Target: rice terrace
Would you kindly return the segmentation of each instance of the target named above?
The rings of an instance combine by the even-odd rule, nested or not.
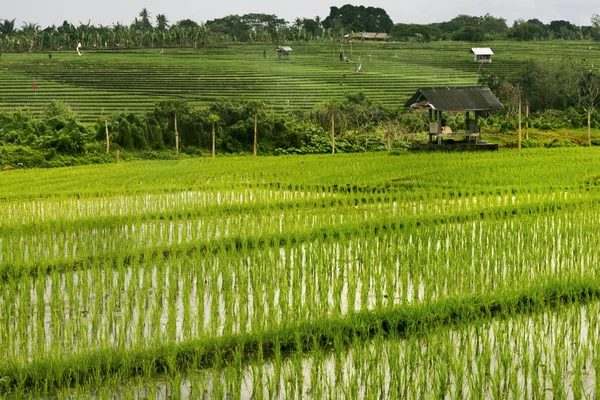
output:
[[[481,45],[463,41],[330,41],[290,41],[291,52],[284,58],[274,50],[283,43],[219,43],[197,46],[134,48],[98,47],[4,52],[0,54],[0,305],[0,398],[197,399],[261,399],[598,398],[600,381],[600,136],[593,81],[586,80],[600,63],[600,42],[588,40],[493,41],[493,63],[475,63],[469,49]],[[499,144],[493,152],[407,151],[411,143],[432,138],[426,110],[409,110],[404,105],[419,88],[484,86],[490,86],[501,101],[501,113],[481,113],[481,140]],[[577,84],[555,75],[545,81],[547,93],[526,92],[524,80],[507,80],[525,70],[538,77],[542,64],[547,71],[585,70]],[[447,122],[456,133],[469,128],[469,119],[458,113],[446,113]],[[551,82],[573,86],[574,95],[551,92]],[[540,106],[545,96],[565,105],[560,112]]]

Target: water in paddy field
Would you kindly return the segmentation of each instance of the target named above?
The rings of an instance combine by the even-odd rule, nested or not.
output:
[[[261,363],[250,361],[240,369],[235,366],[196,371],[152,380],[139,379],[122,386],[109,385],[86,393],[90,398],[147,398],[166,399],[175,397],[187,399],[200,398],[274,398],[278,399],[301,398],[492,398],[500,394],[504,398],[581,398],[595,398],[597,381],[596,372],[600,366],[600,348],[596,343],[600,327],[600,302],[584,305],[572,305],[556,311],[504,320],[481,321],[458,328],[441,328],[424,336],[395,339],[374,338],[368,341],[354,343],[350,347],[327,351],[319,350],[308,353],[293,353],[278,360],[268,359]]]
[[[41,272],[39,277],[24,276],[7,282],[0,293],[0,347],[0,358],[20,364],[63,356],[67,357],[103,348],[123,349],[275,329],[296,322],[314,322],[355,312],[437,300],[464,293],[485,293],[507,287],[518,287],[548,276],[584,276],[597,267],[600,216],[593,210],[583,209],[557,214],[540,214],[529,217],[426,224],[414,229],[382,231],[356,230],[335,239],[311,238],[292,243],[260,246],[250,249],[221,250],[141,257],[144,250],[154,246],[175,247],[255,232],[285,233],[290,225],[304,229],[362,223],[383,215],[395,221],[406,217],[441,216],[450,209],[471,212],[496,206],[517,205],[530,201],[530,194],[459,198],[432,202],[420,201],[343,205],[351,211],[337,214],[334,206],[311,214],[300,207],[259,213],[225,214],[210,218],[202,215],[211,204],[234,205],[278,201],[320,200],[335,194],[274,190],[250,190],[244,193],[222,190],[209,193],[185,192],[175,194],[118,196],[112,199],[73,199],[66,207],[52,200],[10,205],[7,212],[0,212],[0,221],[17,226],[23,223],[85,220],[96,215],[109,220],[113,214],[124,218],[142,213],[167,212],[172,204],[185,211],[198,211],[194,219],[125,220],[103,226],[79,226],[0,237],[0,262],[20,262],[29,269],[40,259],[66,263],[65,272]],[[402,382],[419,397],[419,387],[409,386],[415,381],[434,391],[445,384],[457,398],[459,393],[478,393],[474,383],[461,378],[461,371],[448,363],[444,375],[434,368],[441,361],[430,358],[439,353],[450,363],[465,356],[461,369],[481,378],[510,365],[503,345],[522,358],[518,371],[497,383],[534,390],[526,379],[527,356],[533,361],[539,337],[532,333],[529,346],[479,344],[490,347],[489,370],[472,372],[484,353],[479,347],[452,355],[448,349],[456,347],[454,335],[432,350],[428,342],[374,340],[336,354],[298,355],[278,363],[271,360],[262,365],[245,365],[242,371],[208,370],[120,388],[122,395],[111,388],[105,388],[111,397],[198,397],[198,393],[220,398],[222,394],[245,398],[264,393],[276,398],[386,397],[396,390],[395,382]],[[577,379],[593,384],[595,348],[579,343],[572,351],[583,374],[577,375],[577,368],[568,365],[563,387],[568,394]],[[540,347],[538,353],[548,353],[539,381],[558,389],[553,349]],[[481,334],[459,331],[460,343],[469,343]],[[547,195],[548,200],[568,198],[563,193]],[[533,332],[544,326],[532,317]],[[130,251],[135,257],[118,256],[120,250]],[[494,394],[491,383],[482,392]],[[506,327],[497,326],[501,338]],[[591,319],[587,310],[581,320]]]
[[[160,246],[192,245],[200,241],[207,242],[238,235],[261,235],[287,232],[292,225],[296,229],[310,229],[364,222],[384,215],[388,218],[405,218],[442,215],[450,210],[457,213],[510,205],[517,205],[531,201],[531,195],[511,196],[506,195],[495,198],[458,198],[433,202],[415,201],[399,204],[395,201],[369,204],[351,205],[344,214],[337,210],[327,213],[310,213],[302,208],[271,212],[252,212],[232,213],[210,217],[210,210],[205,207],[261,204],[265,202],[280,201],[284,202],[322,200],[336,195],[328,192],[313,192],[249,189],[245,191],[186,192],[152,195],[119,196],[112,198],[45,200],[8,204],[0,215],[0,222],[7,226],[14,225],[16,234],[0,237],[0,262],[19,263],[30,263],[45,259],[48,263],[59,262],[75,262],[82,258],[95,257],[120,252],[137,251]],[[547,200],[567,199],[567,193],[557,195],[552,193]],[[23,230],[18,228],[29,223],[33,227]],[[49,224],[40,228],[32,228],[39,224]],[[174,209],[178,210],[177,216],[170,213]],[[81,222],[86,220],[95,222],[86,224]],[[192,213],[190,217],[184,217],[187,213]]]
[[[337,313],[344,315],[351,311],[370,309],[382,305],[413,301],[415,296],[423,299],[424,289],[422,280],[415,286],[412,278],[407,279],[404,286],[399,286],[391,297],[382,294],[380,284],[366,269],[364,262],[355,258],[340,264],[340,252],[352,253],[354,244],[346,242],[345,247],[335,244],[330,254],[334,267],[326,274],[318,274],[309,266],[317,250],[308,245],[289,250],[282,248],[268,250],[261,260],[238,259],[235,264],[215,259],[211,263],[203,261],[164,263],[160,265],[139,264],[127,267],[75,271],[24,280],[16,284],[13,291],[0,295],[0,309],[4,310],[5,332],[10,339],[0,345],[1,355],[13,359],[37,360],[52,348],[66,354],[84,352],[89,349],[110,346],[128,347],[217,336],[274,328],[286,321],[292,307],[297,306],[297,316],[309,321]],[[266,261],[271,268],[281,271],[279,277],[263,280],[269,272],[255,270],[255,263]],[[350,270],[362,274],[345,279]]]
[[[107,266],[92,264],[88,268],[62,273],[54,272],[39,278],[26,277],[10,284],[0,295],[1,335],[7,339],[0,342],[0,355],[6,359],[28,361],[41,359],[50,351],[59,351],[67,355],[105,347],[128,348],[135,345],[147,345],[273,329],[290,321],[313,321],[358,311],[389,307],[418,302],[429,302],[457,294],[487,292],[495,289],[518,287],[544,277],[588,274],[598,265],[599,258],[597,225],[599,217],[583,213],[537,216],[530,220],[478,221],[430,226],[408,234],[398,231],[341,240],[317,240],[286,247],[269,247],[231,253],[183,255],[171,258],[134,259]]]

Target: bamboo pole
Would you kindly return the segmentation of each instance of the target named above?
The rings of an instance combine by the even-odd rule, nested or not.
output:
[[[106,154],[109,154],[110,146],[109,137],[109,133],[107,120],[105,117],[105,124],[106,142]]]
[[[591,146],[592,146],[591,139],[591,108],[588,108],[587,119],[588,137],[588,145]]]
[[[256,156],[257,154],[257,126],[258,116],[258,112],[259,111],[255,110],[254,121],[254,133],[253,152],[253,156]]]
[[[526,115],[526,132],[525,136],[528,141],[529,139],[528,133],[529,125],[529,103],[527,98],[526,100],[526,106],[525,104],[526,110],[525,109]]]
[[[215,126],[215,122],[213,119],[212,126],[212,158],[215,158],[216,150],[215,152],[216,146],[215,141],[216,143]]]
[[[332,154],[336,153],[335,152],[335,147],[334,120],[334,111],[332,107],[331,114],[331,132],[332,150]]]
[[[522,145],[522,129],[521,131],[522,123],[522,118],[521,113],[522,115],[521,104],[521,99],[519,96],[518,111],[518,148],[521,149]]]
[[[389,154],[391,151],[391,122],[392,121],[388,120],[388,127],[387,148]]]
[[[174,112],[174,127],[175,141],[176,153],[177,157],[179,153],[179,136],[177,128],[177,121],[176,112]]]

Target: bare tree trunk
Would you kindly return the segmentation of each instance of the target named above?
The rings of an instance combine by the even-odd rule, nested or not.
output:
[[[179,136],[177,128],[177,122],[176,111],[174,114],[174,128],[175,140],[176,154],[178,157],[179,149]]]
[[[258,115],[258,111],[255,111],[254,120],[254,134],[253,151],[253,155],[256,156],[257,154],[257,127]]]
[[[216,146],[215,141],[216,143],[215,127],[215,123],[213,120],[212,127],[212,157],[215,158],[215,150]]]
[[[521,99],[519,96],[518,111],[518,149],[521,149],[522,145],[522,129],[521,131],[522,125],[522,118],[521,113],[522,115],[521,108]]]
[[[588,132],[588,145],[590,146],[592,145],[591,140],[591,108],[588,108],[587,122]]]
[[[331,113],[331,134],[332,150],[332,154],[336,153],[335,152],[335,140],[334,121],[334,112],[332,108]]]
[[[106,154],[109,154],[110,145],[109,142],[109,133],[107,119],[105,119],[105,123],[106,141]]]

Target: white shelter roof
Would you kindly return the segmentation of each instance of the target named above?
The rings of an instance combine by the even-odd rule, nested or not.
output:
[[[492,55],[494,54],[491,48],[481,48],[475,47],[477,48],[472,48],[471,51],[473,53],[476,55]]]

